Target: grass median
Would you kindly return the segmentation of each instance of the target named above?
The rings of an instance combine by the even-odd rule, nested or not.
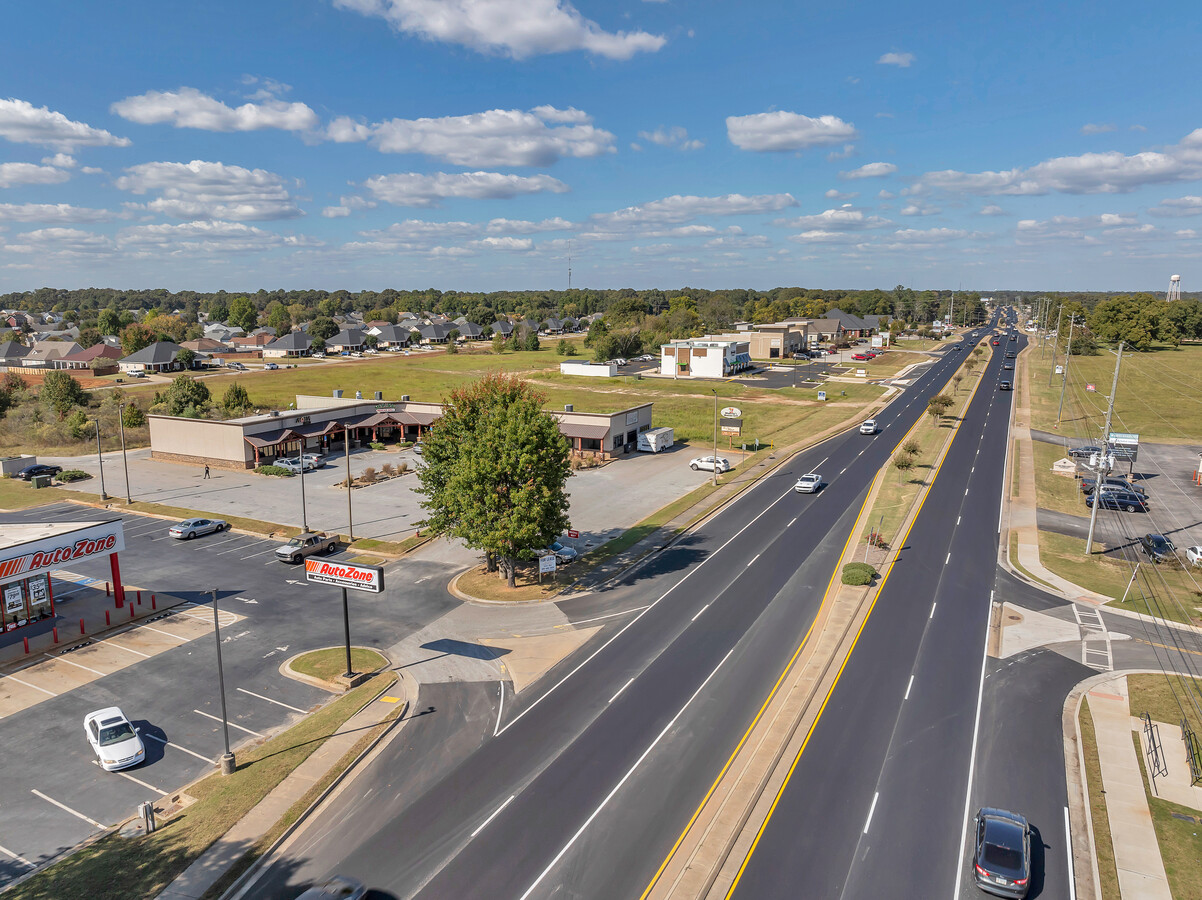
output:
[[[231,776],[211,775],[186,789],[197,801],[149,835],[129,839],[112,832],[8,891],[12,900],[62,900],[66,898],[88,898],[92,900],[126,900],[131,897],[154,897],[296,768],[366,702],[396,681],[395,673],[386,673],[339,697],[288,730],[253,747],[239,751],[239,768]]]
[[[1079,720],[1085,769],[1084,773],[1089,800],[1094,842],[1094,851],[1098,866],[1101,900],[1120,900],[1119,884],[1104,792],[1102,786],[1099,757],[1095,730],[1087,698],[1080,707]]]
[[[333,682],[337,676],[344,674],[346,666],[345,647],[336,647],[312,651],[295,658],[290,664],[290,668],[295,672],[324,681]],[[351,647],[352,671],[357,673],[377,671],[388,664],[388,660],[380,653],[372,649],[360,647]]]

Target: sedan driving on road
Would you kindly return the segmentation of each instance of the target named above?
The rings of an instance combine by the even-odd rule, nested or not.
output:
[[[1029,889],[1031,872],[1030,829],[1026,819],[1021,815],[994,808],[981,808],[975,819],[976,839],[974,855],[974,873],[977,886],[988,893],[1004,897],[1026,898]]]
[[[114,706],[95,711],[85,716],[84,725],[86,736],[96,755],[100,766],[107,771],[115,771],[137,765],[145,760],[145,750],[141,738],[120,708]]]
[[[724,458],[711,456],[705,456],[696,458],[690,461],[689,465],[691,469],[695,471],[699,470],[714,471],[721,473],[728,472],[731,467],[728,460]]]
[[[822,480],[820,474],[816,473],[809,473],[800,477],[795,484],[794,491],[802,493],[815,493],[822,487]]]
[[[1159,563],[1173,557],[1176,548],[1172,541],[1160,534],[1151,533],[1140,536],[1139,541],[1142,552],[1146,555],[1155,563]]]
[[[307,890],[299,896],[296,900],[361,900],[367,895],[367,889],[365,885],[357,880],[341,876],[334,876],[322,884]]]
[[[1009,380],[1004,380],[999,383],[999,390],[1004,391],[1012,391],[1012,384]]]
[[[167,533],[173,538],[183,540],[188,540],[205,534],[224,531],[230,527],[229,523],[223,520],[200,518],[192,518],[180,522],[170,528]]]

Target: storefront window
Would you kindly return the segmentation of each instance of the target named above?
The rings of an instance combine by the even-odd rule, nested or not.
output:
[[[600,439],[592,438],[580,438],[581,443],[580,449],[584,451],[600,451],[602,448]]]
[[[48,573],[29,578],[27,585],[29,600],[29,610],[30,618],[39,618],[51,615],[51,602]]]
[[[4,620],[6,629],[14,628],[27,621],[26,606],[22,582],[16,582],[5,585],[3,589],[4,601]]]

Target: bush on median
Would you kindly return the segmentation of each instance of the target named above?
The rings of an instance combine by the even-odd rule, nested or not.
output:
[[[257,474],[275,476],[288,476],[292,474],[288,469],[279,466],[271,465],[261,465],[254,470]]]
[[[853,562],[845,565],[842,571],[842,583],[847,585],[862,586],[870,584],[877,573],[874,567],[865,563]]]
[[[87,479],[92,477],[90,474],[81,470],[66,470],[59,473],[56,478],[59,482],[68,483]]]

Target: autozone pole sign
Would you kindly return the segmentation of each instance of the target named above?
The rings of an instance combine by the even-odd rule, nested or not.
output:
[[[98,526],[30,542],[18,548],[25,551],[21,555],[0,560],[0,578],[7,578],[23,574],[60,567],[65,564],[100,555],[105,555],[124,550],[122,531],[119,522],[115,528],[110,525]]]
[[[383,567],[367,566],[341,562],[331,562],[309,558],[305,562],[306,579],[310,582],[323,583],[356,590],[378,593],[383,592]]]

